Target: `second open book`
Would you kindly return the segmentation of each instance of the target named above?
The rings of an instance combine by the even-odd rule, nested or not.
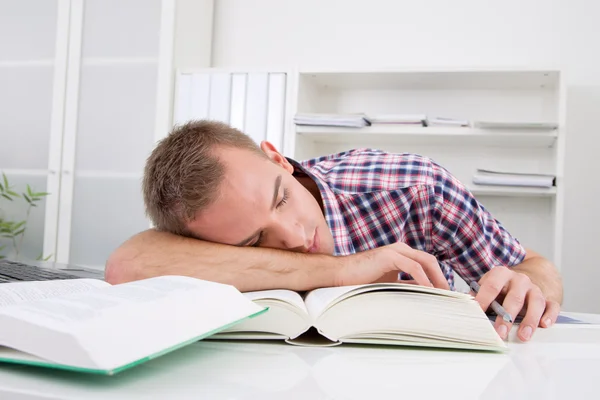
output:
[[[278,290],[248,292],[244,295],[258,305],[269,308],[268,312],[250,320],[246,320],[215,335],[210,339],[281,339],[293,344],[318,344],[314,341],[315,335],[306,335],[316,330],[321,341],[333,345],[344,343],[385,344],[503,351],[508,347],[498,335],[489,319],[472,296],[462,293],[402,283],[387,284],[374,284],[316,289],[307,293],[304,297],[294,291]]]

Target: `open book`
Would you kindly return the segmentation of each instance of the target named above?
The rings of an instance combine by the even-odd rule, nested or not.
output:
[[[380,344],[501,351],[507,350],[507,346],[495,331],[489,319],[471,295],[457,292],[403,283],[377,283],[364,285],[316,289],[307,293],[304,298],[295,292],[286,290],[273,290],[244,293],[259,306],[269,307],[269,312],[231,327],[211,337],[210,339],[282,339],[292,344],[309,344],[318,345],[311,336],[305,334],[313,327],[318,332],[321,344],[335,345],[342,343]]]
[[[163,276],[112,286],[104,281],[89,279],[8,283],[0,284],[0,362],[19,363],[111,375],[206,337],[267,310],[248,299],[232,286],[179,276]]]

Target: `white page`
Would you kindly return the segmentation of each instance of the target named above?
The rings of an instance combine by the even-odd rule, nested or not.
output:
[[[95,279],[71,279],[69,280],[39,281],[5,283],[0,285],[0,307],[18,303],[61,296],[67,294],[85,292],[97,288],[111,286],[106,282]]]
[[[43,358],[66,364],[74,364],[81,367],[110,369],[156,353],[245,318],[263,309],[251,302],[232,286],[185,277],[165,276],[105,288],[36,302],[18,304],[0,309],[0,323],[6,328],[11,320],[15,319],[46,332],[64,332],[69,337],[74,337],[76,343],[56,341],[57,345],[48,346],[40,341],[33,342],[22,339],[18,336],[9,337],[9,332],[0,333],[0,344],[17,348]],[[69,359],[70,353],[88,353],[89,360],[81,358],[74,360]],[[76,345],[80,346],[78,352],[71,348]]]
[[[336,302],[353,295],[365,292],[379,290],[396,290],[400,292],[414,292],[435,294],[459,298],[470,297],[470,295],[441,289],[403,283],[377,283],[371,284],[322,288],[316,289],[309,292],[305,299],[306,308],[313,319],[313,321],[329,307]]]
[[[308,311],[304,302],[301,296],[296,292],[289,290],[278,289],[276,290],[270,290],[247,292],[244,293],[244,296],[253,301],[258,300],[273,299],[282,301],[290,304],[298,308],[308,314]]]
[[[310,326],[310,319],[305,305],[301,296],[295,291],[281,289],[271,290],[245,292],[244,296],[248,299],[264,307],[269,307],[269,311],[255,318],[247,320],[224,331],[229,333],[234,332],[233,336],[227,336],[230,338],[241,338],[250,339],[257,338],[257,331],[262,338],[268,337],[271,338],[286,338],[295,337],[307,330]]]
[[[334,300],[360,286],[359,284],[355,286],[345,286],[325,288],[321,288],[310,291],[305,298],[306,307],[314,323],[318,317]]]

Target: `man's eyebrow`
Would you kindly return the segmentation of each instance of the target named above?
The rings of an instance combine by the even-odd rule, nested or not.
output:
[[[278,175],[275,181],[274,187],[273,200],[272,198],[271,210],[273,210],[277,204],[277,200],[282,179],[282,175]],[[250,236],[242,241],[236,244],[235,246],[241,247],[246,245],[252,241],[256,236],[260,235],[262,228],[255,232]]]
[[[279,174],[275,181],[273,197],[271,206],[271,210],[273,210],[275,207],[277,203],[277,201],[279,190],[281,184],[282,176],[280,175]]]

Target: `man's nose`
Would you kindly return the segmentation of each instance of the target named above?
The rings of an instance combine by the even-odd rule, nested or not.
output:
[[[303,226],[297,222],[293,224],[289,224],[281,227],[281,241],[284,248],[290,250],[298,250],[300,251],[305,250],[306,244],[306,237]]]

